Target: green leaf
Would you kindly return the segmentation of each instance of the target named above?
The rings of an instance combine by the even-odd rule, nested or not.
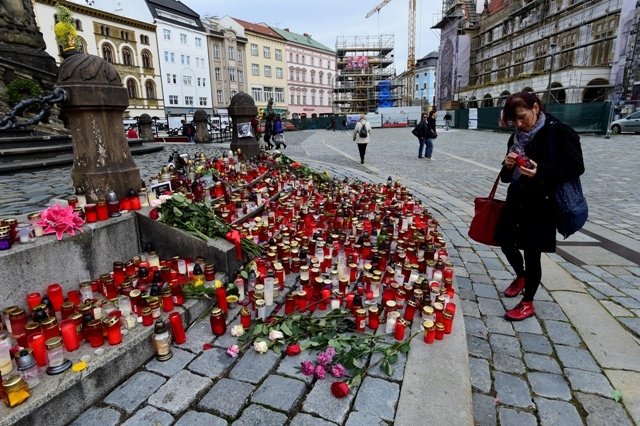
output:
[[[258,336],[262,331],[262,325],[258,324],[259,325],[256,325],[253,331],[253,336]]]
[[[248,279],[248,273],[244,270],[243,269],[240,273],[240,274],[244,279]]]
[[[386,374],[390,376],[393,374],[393,369],[390,362],[384,361],[383,364],[383,368]]]
[[[622,400],[623,396],[622,391],[619,389],[615,389],[612,394],[612,397],[616,402],[620,402]]]
[[[280,354],[282,353],[282,349],[280,345],[278,344],[273,346],[273,351],[278,354]]]
[[[362,380],[362,378],[360,374],[358,374],[354,376],[350,381],[351,386],[356,387],[358,387],[360,384]]]
[[[182,211],[178,208],[177,207],[173,207],[173,212],[176,216],[181,217],[183,215]]]
[[[341,349],[341,345],[340,342],[334,339],[329,339],[328,344],[330,346],[336,349],[336,351],[339,351]]]
[[[186,201],[186,197],[183,195],[179,193],[175,193],[173,196],[173,199],[178,202],[181,203],[185,203]]]
[[[359,358],[355,358],[352,360],[352,364],[357,368],[363,368],[363,364],[361,360]]]
[[[394,354],[387,357],[387,362],[391,364],[395,364],[397,362],[398,358],[398,354],[394,353]]]
[[[281,329],[283,333],[287,336],[292,336],[293,334],[291,330],[287,324],[288,323],[283,323]]]

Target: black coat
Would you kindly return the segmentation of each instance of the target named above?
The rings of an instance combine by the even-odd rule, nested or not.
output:
[[[512,182],[513,170],[503,165],[500,175],[502,182],[510,183],[507,194],[506,203],[496,229],[496,239],[504,246],[514,246],[520,249],[532,249],[544,252],[555,252],[556,244],[556,208],[554,200],[554,188],[561,183],[575,178],[584,173],[584,165],[579,137],[573,129],[547,114],[545,124],[525,147],[525,154],[537,164],[537,173],[531,178],[521,175],[518,181]],[[508,141],[508,153],[514,142],[515,134]]]

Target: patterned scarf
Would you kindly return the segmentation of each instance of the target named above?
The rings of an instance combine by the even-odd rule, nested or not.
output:
[[[546,118],[545,114],[541,111],[535,124],[529,131],[525,132],[520,131],[516,129],[515,136],[515,141],[509,152],[513,152],[524,155],[525,151],[525,146],[534,138],[537,133],[544,125]],[[520,177],[521,173],[519,168],[515,166],[512,181],[517,181]]]

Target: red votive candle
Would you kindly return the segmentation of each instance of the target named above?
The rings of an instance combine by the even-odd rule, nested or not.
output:
[[[225,334],[226,330],[226,322],[224,314],[221,308],[217,307],[211,311],[210,318],[210,324],[212,332],[215,336],[221,336]]]
[[[80,291],[78,290],[69,290],[67,294],[67,300],[71,302],[75,305],[77,306],[81,304],[82,303],[81,298]]]
[[[44,334],[40,333],[36,333],[28,336],[28,346],[32,349],[32,353],[35,359],[38,366],[42,367],[47,365],[47,359],[45,341]]]
[[[109,345],[119,345],[122,341],[122,334],[120,326],[120,320],[115,316],[111,316],[106,318],[103,322],[103,326],[106,330],[107,338]]]
[[[360,332],[364,332],[365,330],[366,318],[366,310],[364,309],[357,309],[355,313],[355,331]]]
[[[329,307],[328,306],[331,296],[331,291],[328,289],[325,289],[321,290],[321,299],[319,302],[319,309],[321,310],[325,310]]]
[[[41,303],[42,298],[40,293],[36,292],[31,292],[33,293],[28,293],[26,299],[31,313],[33,314],[35,307]]]
[[[395,326],[394,333],[395,340],[399,341],[403,341],[404,340],[407,323],[404,319],[400,319],[396,322]]]
[[[245,307],[243,307],[240,312],[240,318],[241,324],[245,330],[249,329],[251,325],[251,314],[249,310]],[[292,314],[295,309],[295,299],[294,299]]]
[[[429,320],[427,320],[423,322],[424,334],[424,342],[428,344],[432,344],[434,342],[435,338],[435,327],[433,321]]]
[[[87,338],[89,342],[90,346],[94,348],[102,346],[104,344],[104,340],[102,324],[100,320],[95,319],[87,322]]]
[[[106,220],[109,218],[109,210],[106,201],[98,201],[96,204],[97,220],[101,221]]]
[[[453,315],[446,311],[443,313],[443,317],[444,333],[449,335],[452,331],[453,319]]]
[[[436,323],[435,328],[435,336],[436,340],[443,340],[444,338],[444,333],[445,327],[443,323]]]
[[[295,294],[291,293],[290,293],[286,296],[285,303],[285,315],[289,315],[293,313],[295,311],[296,307],[296,299]]]
[[[376,331],[379,326],[379,310],[377,306],[370,306],[368,312],[368,327]]]
[[[84,206],[85,218],[86,222],[89,223],[93,223],[97,222],[98,218],[97,213],[97,208],[95,204],[88,204]]]
[[[80,341],[75,322],[73,319],[66,319],[61,322],[60,326],[61,330],[63,343],[67,351],[70,352],[77,350],[79,347]]]
[[[302,290],[298,291],[296,300],[297,306],[298,311],[302,312],[305,310],[307,303],[307,292]]]
[[[176,344],[182,344],[186,342],[186,335],[182,320],[178,312],[172,312],[169,316],[169,320],[173,337]]]
[[[62,288],[59,283],[53,283],[48,285],[47,290],[47,294],[49,298],[53,305],[55,311],[57,312],[61,310],[62,303],[64,302],[64,296]]]
[[[224,314],[225,318],[227,316],[228,312],[227,296],[226,289],[223,284],[221,286],[216,288],[216,300],[218,305]]]

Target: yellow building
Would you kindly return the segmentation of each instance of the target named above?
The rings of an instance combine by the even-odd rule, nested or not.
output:
[[[287,102],[288,97],[286,69],[285,44],[286,40],[276,32],[264,25],[256,24],[234,18],[233,19],[243,27],[248,41],[246,51],[247,81],[247,87],[261,114],[265,109],[269,100],[273,98],[273,109],[276,114],[280,114],[284,118],[288,115]]]

